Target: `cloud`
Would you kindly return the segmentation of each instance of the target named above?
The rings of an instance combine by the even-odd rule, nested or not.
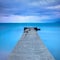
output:
[[[59,12],[60,13],[60,10],[59,10],[60,9],[60,6],[59,3],[60,1],[59,0],[13,0],[13,1],[12,0],[5,0],[5,2],[2,0],[0,1],[0,22],[14,22],[15,23],[15,22],[41,22],[41,21],[49,20],[50,21],[50,19],[60,18],[59,16],[60,16]],[[59,2],[58,1],[59,1]],[[58,12],[58,13],[57,12]]]
[[[51,22],[50,19],[52,18],[49,16],[22,16],[16,15],[12,15],[10,16],[6,17],[8,16],[1,16],[0,21],[0,23],[22,23],[20,22],[24,23],[27,22],[25,23],[35,22],[33,23],[37,23],[41,22],[39,23]]]
[[[20,15],[37,15],[37,14],[41,13],[41,10],[43,15],[44,10],[46,13],[47,10],[50,11],[49,9],[51,9],[54,7],[54,3],[57,4],[59,2],[56,0],[49,0],[51,1],[47,0],[12,0],[14,1],[10,0],[5,0],[5,2],[2,0],[0,3],[0,8],[1,12],[0,10],[0,15],[4,14],[5,15],[6,14],[7,15],[11,14],[9,15],[15,15],[13,14]],[[50,7],[50,5],[51,5],[51,6]],[[55,8],[56,8],[56,7],[55,6]],[[54,10],[52,10],[52,11],[53,11]],[[38,13],[38,12],[39,12],[40,13]],[[48,11],[48,13],[49,13],[49,12]],[[40,15],[41,15],[42,14],[40,14]]]
[[[60,11],[60,5],[55,5],[57,6],[53,6],[45,7],[48,9],[59,9]]]
[[[41,7],[42,6],[46,6],[51,4],[55,4],[53,3],[57,1],[55,0],[36,0],[38,1],[34,1],[28,4],[32,6],[37,6]]]

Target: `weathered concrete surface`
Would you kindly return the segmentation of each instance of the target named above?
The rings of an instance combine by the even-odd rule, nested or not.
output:
[[[20,41],[19,41],[14,49],[10,55],[8,60],[55,60],[53,56],[52,56],[48,50],[44,45],[38,35],[36,30],[34,30],[34,28],[29,29],[31,30],[28,29],[27,31],[29,32],[24,32]]]

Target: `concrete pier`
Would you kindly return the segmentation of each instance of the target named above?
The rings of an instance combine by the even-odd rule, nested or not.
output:
[[[41,29],[35,28],[24,28],[24,32],[20,40],[19,42],[18,40],[18,42],[14,49],[11,53],[8,59],[9,60],[56,60],[54,58],[45,46],[42,41],[38,35],[37,31]]]

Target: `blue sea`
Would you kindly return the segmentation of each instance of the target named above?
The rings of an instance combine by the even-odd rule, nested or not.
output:
[[[39,35],[41,39],[50,52],[54,57],[56,60],[60,60],[60,23],[0,23],[0,60],[6,60],[7,58],[7,57],[14,48],[17,43],[20,39],[24,31],[24,27],[37,27],[41,29],[42,30],[36,32],[39,34]]]

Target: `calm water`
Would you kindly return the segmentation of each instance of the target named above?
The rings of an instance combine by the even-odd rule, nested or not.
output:
[[[38,33],[41,39],[45,45],[51,53],[55,58],[56,60],[60,60],[60,24],[58,23],[19,23],[21,24],[17,23],[19,24],[15,23],[14,24],[12,23],[0,23],[0,55],[1,57],[1,53],[3,55],[1,58],[0,56],[0,60],[6,60],[5,59],[7,57],[3,57],[5,56],[9,55],[7,54],[10,53],[18,41],[19,39],[20,41],[21,36],[23,33],[24,26],[25,27],[37,27],[41,29],[42,30],[38,31]],[[3,59],[3,58],[4,58],[4,59]]]

